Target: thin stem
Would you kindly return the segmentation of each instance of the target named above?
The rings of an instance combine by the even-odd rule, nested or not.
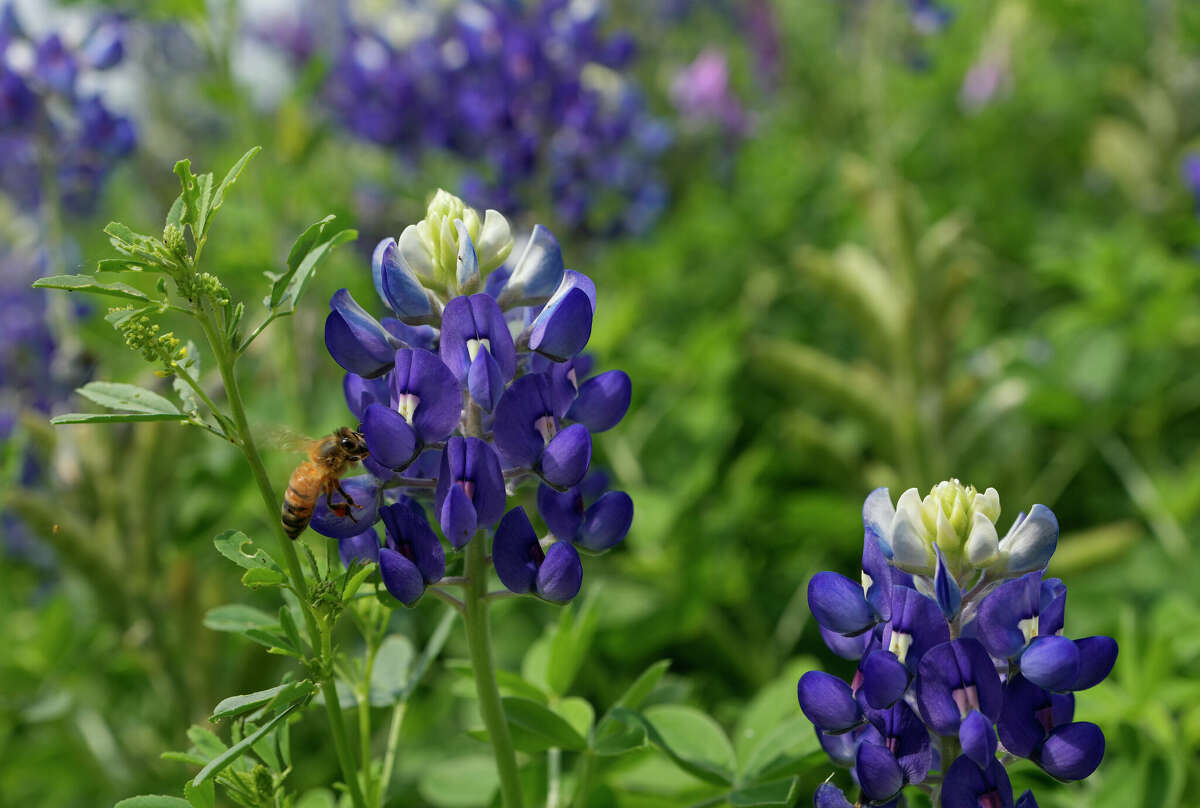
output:
[[[435,658],[441,651],[445,644],[453,627],[456,611],[448,609],[427,643],[424,650],[414,666],[407,682],[393,710],[381,775],[378,785],[378,805],[382,806],[391,778],[399,746],[399,735],[409,698]]]
[[[435,586],[430,586],[427,591],[446,602],[465,615],[465,605],[463,601],[453,595]]]
[[[370,683],[372,679],[379,645],[378,641],[379,635],[373,633],[368,639],[368,652],[363,674],[358,691],[358,715],[361,756],[365,769],[369,772],[369,766],[372,759],[372,737],[370,707]],[[368,782],[367,792],[372,793],[372,785]]]
[[[358,808],[368,808],[358,778],[355,763],[348,740],[344,724],[337,690],[332,676],[322,676],[320,686],[328,716],[336,753],[343,772],[343,778],[350,791],[353,804]],[[331,627],[322,623],[321,634],[321,643],[322,659],[331,663],[333,658]]]
[[[571,804],[572,808],[586,808],[596,763],[590,744],[580,756],[577,766],[576,785],[573,799]]]
[[[200,399],[219,420],[224,417],[223,414],[203,389],[195,378],[186,370],[181,367],[174,371],[176,377],[182,379],[197,395]]]
[[[390,782],[399,746],[400,731],[406,712],[407,700],[401,700],[395,704],[389,728],[387,743],[381,776],[378,785],[378,797],[377,804],[382,808]]]
[[[556,747],[547,750],[547,760],[548,778],[546,808],[559,808],[561,777],[561,749]]]
[[[479,532],[468,545],[466,551],[466,575],[471,581],[465,591],[466,595],[464,617],[471,661],[481,713],[488,733],[497,765],[504,808],[522,808],[523,800],[515,751],[501,702],[495,674],[488,621],[486,594],[487,581],[485,552],[483,535]]]
[[[517,594],[508,590],[495,590],[487,593],[484,597],[486,601],[494,601],[517,597]]]
[[[469,582],[468,578],[464,576],[448,576],[443,578],[437,583],[444,585],[466,586]]]
[[[327,671],[332,668],[333,654],[329,628],[321,624],[308,601],[307,587],[296,549],[284,532],[278,516],[279,503],[262,459],[254,442],[242,400],[235,370],[236,357],[231,355],[214,325],[212,313],[205,307],[197,317],[213,352],[225,389],[240,446],[255,479],[286,563],[292,589],[297,593],[312,645],[322,651],[320,670]],[[367,808],[358,779],[355,762],[348,745],[340,707],[332,676],[326,672],[321,675],[320,687],[325,702],[336,752],[355,808]]]

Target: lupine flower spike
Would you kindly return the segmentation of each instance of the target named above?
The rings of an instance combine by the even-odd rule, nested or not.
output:
[[[1082,780],[1098,768],[1104,753],[1104,735],[1095,724],[1074,721],[1074,692],[1096,686],[1110,673],[1118,653],[1115,640],[1101,636],[1072,640],[1063,635],[1066,587],[1059,579],[1046,577],[1045,570],[1057,544],[1058,524],[1051,510],[1040,504],[1019,515],[1003,539],[994,527],[1001,507],[996,490],[979,491],[952,479],[936,486],[923,499],[914,488],[903,493],[894,505],[886,488],[871,492],[863,506],[864,546],[859,582],[830,571],[815,574],[808,589],[808,602],[829,648],[840,657],[859,662],[850,684],[822,670],[806,672],[797,685],[800,708],[813,724],[822,746],[837,765],[849,767],[861,793],[857,806],[899,805],[905,785],[925,783],[939,808],[1037,808],[1030,790],[1016,799],[1003,760],[1025,757],[1059,780]],[[813,796],[816,808],[845,808],[853,804],[839,787],[826,781]]]
[[[446,551],[430,525],[438,526],[452,552],[494,533],[492,559],[501,583],[510,590],[560,604],[579,592],[583,573],[580,553],[601,554],[623,541],[634,517],[632,499],[622,491],[606,491],[604,476],[591,470],[592,435],[615,427],[630,406],[631,386],[628,375],[615,369],[588,378],[592,361],[581,354],[590,335],[597,302],[596,287],[587,276],[564,268],[561,249],[551,232],[537,225],[516,258],[504,266],[514,246],[507,219],[493,209],[480,215],[453,195],[438,190],[424,220],[379,243],[371,261],[372,280],[381,303],[394,317],[377,318],[343,289],[334,294],[324,333],[330,356],[347,372],[343,386],[349,410],[359,421],[370,454],[363,462],[369,474],[342,481],[363,508],[346,517],[320,504],[311,524],[316,531],[337,539],[345,563],[378,563],[383,586],[398,600],[410,606],[445,575]],[[548,532],[541,536],[521,506],[508,509],[507,499],[523,481],[540,481],[535,503]],[[382,548],[373,524],[381,518],[387,530]],[[429,498],[433,517],[429,518],[420,498]]]

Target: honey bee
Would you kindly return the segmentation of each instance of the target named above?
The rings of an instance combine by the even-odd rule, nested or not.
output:
[[[346,427],[341,427],[329,436],[309,442],[307,446],[308,459],[297,467],[290,477],[281,510],[281,521],[287,535],[294,540],[308,525],[317,502],[322,493],[331,512],[343,517],[350,515],[351,508],[361,508],[342,487],[339,478],[351,464],[367,456],[368,452],[363,435]],[[340,493],[344,501],[336,503],[330,499],[334,491]]]

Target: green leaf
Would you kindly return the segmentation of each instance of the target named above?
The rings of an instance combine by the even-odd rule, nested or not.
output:
[[[190,782],[185,783],[184,792],[186,797],[192,808],[215,808],[215,790],[214,783],[210,780],[198,787],[195,786]]]
[[[662,750],[677,766],[703,781],[719,784],[732,784],[734,755],[732,746],[721,728],[713,719],[693,708],[681,705],[661,705],[650,708],[644,715],[622,708],[616,708],[610,712],[614,717],[631,718],[643,725],[651,742]]]
[[[275,617],[261,610],[242,604],[229,604],[209,609],[204,618],[204,625],[212,630],[226,632],[244,632],[255,629],[278,629],[279,627]]]
[[[145,303],[150,301],[149,297],[141,291],[127,284],[119,282],[103,283],[88,275],[59,275],[40,278],[32,284],[34,288],[43,288],[61,290],[72,292],[79,291],[91,294],[100,295]]]
[[[279,614],[279,619],[280,625],[286,635],[296,649],[301,650],[305,648],[298,631],[297,625],[289,607],[286,605],[280,607]]]
[[[146,261],[127,258],[108,258],[97,261],[97,272],[120,272],[124,271],[141,272],[146,269]]]
[[[518,696],[545,704],[549,704],[549,698],[545,692],[516,673],[498,668],[495,672],[498,686],[502,694]],[[467,677],[473,676],[470,661],[462,659],[445,661],[446,668]],[[469,698],[476,698],[473,686],[467,692]]]
[[[192,808],[192,804],[186,800],[178,797],[157,795],[142,795],[121,800],[115,804],[113,808]]]
[[[219,772],[243,754],[250,747],[269,732],[299,706],[298,702],[290,706],[252,734],[247,736],[214,759],[200,771],[192,781],[193,786],[198,786],[211,776]]]
[[[179,177],[181,188],[182,213],[177,221],[181,226],[188,223],[192,226],[195,237],[199,239],[202,234],[203,229],[200,225],[201,220],[201,206],[200,202],[202,190],[198,177],[192,173],[190,159],[185,158],[176,162],[173,168],[174,173]]]
[[[348,579],[344,587],[343,600],[348,601],[353,598],[361,586],[366,580],[376,570],[376,563],[360,563],[358,567]]]
[[[166,220],[165,225],[170,226],[182,227],[183,223],[182,219],[185,213],[185,206],[182,194],[177,196],[169,210]]]
[[[809,756],[820,751],[819,742],[810,722],[801,716],[796,716],[784,721],[762,736],[751,748],[742,770],[742,779],[746,781],[769,780],[786,775],[797,774]]]
[[[335,218],[330,215],[315,223],[305,230],[293,245],[287,260],[287,270],[274,278],[271,294],[264,302],[266,306],[278,315],[289,314],[293,312],[303,290],[318,266],[336,246],[356,238],[358,233],[350,228],[331,235],[326,234],[326,226]]]
[[[310,680],[299,680],[301,681],[288,682],[266,690],[230,697],[223,700],[215,707],[209,720],[213,722],[244,713],[273,702],[275,706],[288,705],[308,698],[316,689]]]
[[[422,798],[430,803],[447,808],[473,808],[490,804],[499,784],[499,780],[494,761],[485,754],[466,757],[435,760],[423,768],[418,784],[418,790]]]
[[[131,384],[108,382],[91,382],[74,391],[85,398],[108,409],[128,412],[157,413],[181,416],[184,415],[173,402],[152,391]]]
[[[254,541],[238,530],[226,530],[214,538],[214,545],[221,554],[243,568],[248,570],[258,568],[268,568],[278,571],[282,571],[280,567],[266,551],[256,546]]]
[[[194,725],[187,730],[187,736],[197,751],[203,755],[206,760],[221,754],[227,749],[227,745],[217,736],[212,731],[200,726]]]
[[[792,808],[797,805],[801,795],[798,777],[769,783],[758,784],[737,789],[731,792],[728,799],[732,808]]]
[[[226,191],[236,182],[250,160],[261,150],[261,146],[254,146],[246,152],[229,170],[223,179],[213,192],[209,209],[209,216],[215,213],[223,204]]]
[[[285,575],[280,571],[267,568],[255,568],[246,571],[241,578],[242,585],[254,589],[265,587],[282,586],[285,582]]]
[[[181,413],[172,414],[158,413],[67,413],[51,418],[50,423],[55,425],[70,424],[103,423],[174,421],[184,423],[188,420],[187,416]]]
[[[369,699],[371,706],[384,707],[393,705],[404,692],[415,653],[412,643],[404,635],[394,634],[388,636],[381,645],[376,655],[370,683]]]
[[[613,706],[633,710],[638,710],[669,668],[672,660],[664,659],[654,663],[644,670],[619,698]]]
[[[514,730],[521,730],[526,737],[542,749],[556,747],[569,750],[578,750],[587,746],[584,737],[574,729],[570,723],[547,707],[535,701],[516,697],[505,697],[502,701],[507,721]]]
[[[583,698],[577,697],[569,697],[558,702],[554,708],[555,712],[564,718],[577,733],[586,738],[590,732],[595,718],[595,713],[591,704]]]
[[[546,670],[547,684],[554,693],[565,695],[583,663],[594,636],[599,613],[596,607],[598,589],[593,587],[581,607],[573,606],[563,610],[557,627],[551,640]]]
[[[599,756],[616,756],[645,746],[647,734],[644,726],[639,722],[631,719],[627,720],[618,715],[606,715],[598,724],[592,738],[592,751]]]
[[[145,259],[144,269],[153,269],[165,264],[173,264],[178,263],[160,240],[148,235],[136,233],[127,226],[119,222],[110,222],[103,230],[110,238],[110,242],[114,248],[124,256]]]

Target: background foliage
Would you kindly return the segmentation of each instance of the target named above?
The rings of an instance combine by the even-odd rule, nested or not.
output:
[[[1040,786],[1042,805],[1163,806],[1200,791],[1200,569],[1193,536],[1200,523],[1200,237],[1196,191],[1180,168],[1200,142],[1200,13],[1192,3],[992,0],[951,4],[948,23],[931,31],[902,0],[614,3],[603,25],[633,31],[640,51],[633,68],[651,110],[676,130],[658,165],[668,202],[644,234],[610,236],[564,225],[535,182],[520,223],[555,227],[568,259],[603,289],[591,350],[635,380],[631,414],[605,441],[603,462],[636,502],[635,525],[621,550],[589,565],[585,588],[595,609],[577,604],[565,619],[588,620],[578,669],[546,687],[607,709],[651,662],[672,660],[646,708],[690,728],[697,707],[717,718],[743,767],[766,732],[801,721],[793,687],[807,667],[844,668],[823,647],[802,596],[813,571],[851,568],[859,549],[859,504],[872,486],[927,488],[946,476],[1000,489],[1007,519],[1036,501],[1054,508],[1065,531],[1051,571],[1067,578],[1074,631],[1115,635],[1122,652],[1112,679],[1080,698],[1080,713],[1104,727],[1110,743],[1102,768],[1080,788]],[[44,413],[25,409],[4,447],[5,558],[0,581],[0,805],[97,806],[139,792],[174,793],[190,769],[158,753],[189,746],[182,727],[204,720],[220,698],[276,682],[287,664],[237,636],[205,628],[207,610],[244,595],[210,540],[228,527],[265,534],[250,478],[231,448],[170,424],[48,427]],[[8,203],[4,239],[45,243],[59,272],[83,271],[108,254],[104,221],[155,222],[178,192],[169,165],[184,154],[202,169],[222,171],[253,143],[264,146],[224,213],[207,259],[238,299],[254,298],[301,228],[330,211],[363,235],[324,264],[298,314],[257,341],[245,365],[253,420],[319,434],[345,421],[339,370],[322,350],[323,302],[340,286],[369,298],[368,248],[421,216],[426,196],[440,184],[455,189],[465,167],[441,151],[418,161],[348,136],[321,95],[326,62],[319,54],[268,95],[238,67],[258,11],[252,6],[183,3],[117,6],[127,14],[126,111],[138,124],[139,150],[114,169],[94,215],[67,214],[52,231]],[[481,805],[489,798],[487,750],[463,732],[475,722],[461,636],[454,636],[408,708],[392,805]],[[651,749],[602,764],[613,806],[688,805],[716,793]],[[706,47],[725,53],[745,128],[693,121],[671,100],[672,77]],[[495,609],[500,667],[531,674],[559,619],[551,607],[521,602]],[[100,314],[56,321],[62,343],[86,342],[97,377],[154,385]],[[291,739],[299,782],[326,783],[337,768],[314,726],[299,726]],[[440,604],[425,602],[391,624],[419,647],[440,620]],[[779,40],[773,63],[745,24],[751,12],[767,14]],[[816,756],[804,776],[808,790],[831,770]],[[283,480],[295,458],[273,454],[273,478]]]

